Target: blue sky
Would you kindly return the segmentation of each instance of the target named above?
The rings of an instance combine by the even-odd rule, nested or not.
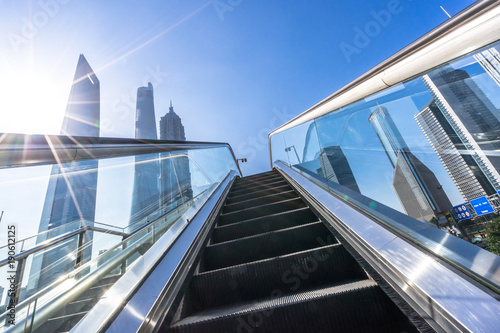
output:
[[[170,98],[184,123],[188,140],[230,142],[239,157],[248,157],[250,161],[242,166],[244,175],[269,170],[267,133],[278,125],[302,112],[441,23],[448,18],[440,6],[453,15],[471,4],[471,0],[386,1],[328,1],[172,0],[142,2],[127,0],[115,2],[67,0],[12,1],[0,0],[0,73],[3,83],[0,90],[6,108],[0,112],[0,132],[58,133],[78,56],[83,52],[101,81],[101,136],[130,137],[134,136],[135,90],[149,80],[155,87],[155,102],[157,119],[167,112]],[[396,9],[373,36],[347,58],[340,45],[355,46],[356,28],[363,29],[374,20],[374,14],[392,7]]]

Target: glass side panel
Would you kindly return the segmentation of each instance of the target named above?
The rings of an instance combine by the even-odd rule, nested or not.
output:
[[[400,233],[457,264],[467,268],[499,285],[498,273],[492,268],[481,269],[474,263],[482,252],[475,253],[474,247],[458,246],[452,240],[460,238],[495,252],[493,246],[488,247],[488,231],[491,226],[500,223],[500,100],[500,43],[496,43],[438,67],[420,76],[396,85],[308,122],[271,136],[272,160],[281,160],[357,207],[367,212]],[[444,231],[441,237],[430,236],[436,227]]]
[[[0,273],[10,274],[15,271],[16,278],[13,282],[17,290],[15,301],[18,321],[28,310],[28,306],[36,300],[38,309],[42,309],[48,302],[92,276],[96,272],[102,278],[114,276],[118,278],[159,239],[184,212],[196,201],[207,196],[232,170],[237,171],[238,167],[229,148],[223,145],[219,148],[194,149],[69,163],[58,165],[0,169],[0,191],[3,203],[7,203],[2,219],[3,224],[16,226],[15,260],[12,267],[6,260],[9,256],[9,246],[0,247]],[[5,279],[0,282],[0,327],[6,324],[4,311],[11,300],[8,292],[11,282]]]

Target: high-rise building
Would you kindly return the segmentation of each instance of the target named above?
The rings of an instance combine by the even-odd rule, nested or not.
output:
[[[88,225],[92,225],[95,217],[97,182],[97,160],[88,160],[53,166],[47,190],[38,232],[41,233],[61,226],[74,221],[79,221]],[[100,108],[100,91],[99,80],[83,55],[81,54],[78,61],[61,131],[61,134],[72,136],[84,136],[99,137]],[[72,253],[67,252],[72,246],[66,246],[61,249],[57,248],[49,252],[34,255],[31,272],[37,272],[35,276],[30,276],[27,292],[29,293],[37,288],[42,288],[52,282],[54,278],[64,272],[68,272],[74,269],[76,256]],[[86,246],[83,251],[83,263],[91,259],[92,246]],[[85,242],[91,242],[93,233],[89,230],[85,235]],[[45,241],[47,234],[38,237],[37,242]],[[68,242],[75,242],[74,250],[77,248],[76,239],[69,239]],[[58,232],[54,231],[50,236],[56,236]]]
[[[186,140],[184,128],[182,124],[181,118],[175,113],[173,108],[172,101],[170,101],[169,112],[165,116],[161,117],[160,122],[160,140],[167,140],[184,141]]]
[[[463,197],[466,202],[476,198],[496,192],[491,184],[470,154],[464,153],[460,153],[466,151],[464,145],[452,127],[438,107],[435,100],[431,99],[423,109],[414,117],[429,142]]]
[[[497,117],[499,112],[488,98],[471,78],[466,71],[447,67],[423,76],[422,80],[433,96],[439,109],[458,137],[467,153],[471,155],[495,191],[500,190],[500,156],[496,156],[492,153],[500,149],[500,122]],[[491,194],[488,189],[484,188],[487,194]]]
[[[393,188],[407,215],[420,220],[424,219],[428,221],[437,215],[446,214],[451,207],[451,204],[446,194],[439,183],[433,172],[429,169],[416,157],[411,152],[400,132],[386,108],[378,106],[376,110],[371,113],[369,120],[379,139],[394,169]]]
[[[318,171],[321,171],[320,175],[325,178],[359,193],[360,191],[354,176],[347,159],[341,148],[337,146],[323,148],[318,157],[321,167]]]
[[[159,186],[160,168],[158,158],[158,154],[148,154],[144,155],[135,155],[135,161],[134,186],[132,198],[130,225],[136,223],[159,208]],[[155,116],[153,86],[149,82],[147,87],[139,87],[137,91],[137,96],[135,130],[135,135],[136,139],[148,139],[157,140],[157,133]]]
[[[474,57],[477,61],[484,69],[496,83],[500,86],[500,54],[494,46],[488,49],[475,54]]]
[[[140,139],[148,139],[157,140],[157,134],[155,114],[153,85],[149,82],[147,87],[139,87],[137,90],[136,115],[135,128],[135,138]]]
[[[174,154],[161,154],[160,161],[161,174],[160,191],[161,201],[163,205],[170,206],[177,206],[179,202],[184,202],[192,199],[193,195],[188,153],[183,151],[179,151]],[[184,127],[182,124],[181,119],[175,112],[171,101],[169,111],[165,116],[161,117],[160,124],[160,139],[165,140],[186,141]]]

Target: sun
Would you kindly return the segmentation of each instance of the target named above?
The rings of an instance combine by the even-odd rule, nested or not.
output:
[[[0,133],[44,134],[59,134],[68,97],[70,87],[65,87],[52,80],[48,74],[41,71],[26,70],[19,72],[11,72],[3,73],[0,83],[0,94],[2,102],[2,107],[0,110]]]

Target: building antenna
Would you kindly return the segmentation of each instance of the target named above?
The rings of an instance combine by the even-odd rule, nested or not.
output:
[[[445,13],[450,19],[451,17],[451,16],[441,5],[440,7]]]

